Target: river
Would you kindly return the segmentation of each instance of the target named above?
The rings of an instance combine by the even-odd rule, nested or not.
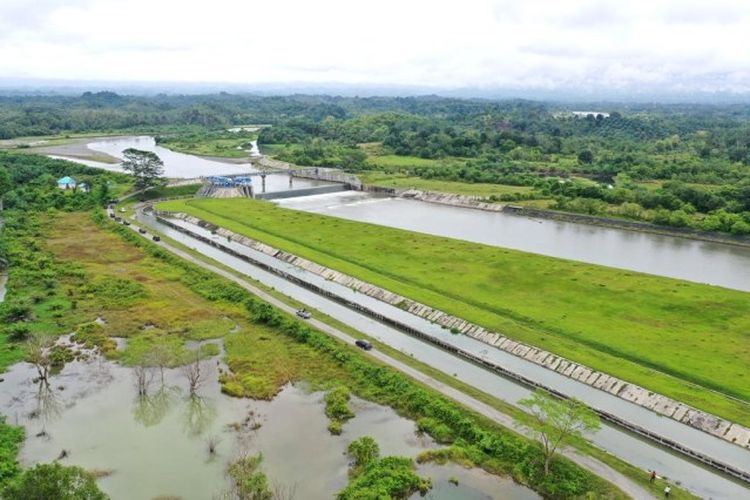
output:
[[[119,163],[105,163],[79,157],[87,150],[103,153],[115,158],[122,160],[124,149],[133,148],[156,153],[164,163],[164,176],[172,179],[191,178],[213,175],[228,175],[254,173],[260,171],[250,163],[210,158],[176,152],[158,145],[152,136],[125,136],[119,137],[97,139],[80,146],[77,157],[65,157],[66,145],[61,146],[59,154],[54,154],[54,148],[45,148],[51,152],[48,156],[77,162],[89,166],[106,170],[123,172]],[[290,186],[290,177],[286,174],[269,174],[266,179],[266,192],[273,192],[291,189],[300,189],[331,184],[329,182],[300,178],[294,178]],[[262,183],[261,178],[254,179],[256,192],[262,192]],[[255,156],[259,154],[255,143],[248,156]]]
[[[604,408],[628,419],[633,419],[685,443],[695,444],[696,448],[711,455],[720,456],[734,464],[750,464],[750,452],[730,443],[725,442],[670,419],[661,417],[643,408],[496,349],[491,348],[469,337],[448,334],[439,327],[399,309],[313,275],[266,255],[255,252],[236,243],[228,243],[232,248],[279,267],[285,271],[304,277],[329,290],[344,294],[418,328],[448,341],[460,343],[462,348],[519,370],[529,377],[539,377],[544,383],[596,406]],[[385,325],[365,315],[290,282],[159,223],[149,216],[144,216],[141,220],[178,241],[273,288],[405,353],[445,373],[452,375],[490,395],[513,404],[530,395],[528,388],[455,356],[430,344]],[[745,485],[621,429],[605,423],[600,431],[590,438],[596,445],[645,470],[655,470],[706,498],[741,498],[750,496],[750,492]],[[210,238],[210,232],[194,226],[190,229]]]
[[[279,205],[289,208],[442,236],[562,258],[746,291],[750,291],[750,248],[718,243],[561,221],[535,219],[523,216],[441,205],[400,198],[377,196],[368,193],[351,191],[346,192],[278,200]]]

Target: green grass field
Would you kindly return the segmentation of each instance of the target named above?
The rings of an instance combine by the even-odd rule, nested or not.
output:
[[[357,176],[366,184],[371,184],[384,187],[403,188],[411,188],[428,191],[459,194],[469,196],[489,197],[493,195],[499,196],[503,194],[522,193],[530,193],[533,188],[525,186],[516,186],[496,184],[454,182],[435,179],[424,179],[419,177],[379,172],[368,172]]]
[[[187,212],[446,311],[518,339],[543,348],[745,425],[750,425],[750,389],[748,368],[750,357],[750,294],[736,291],[548,257],[279,208],[273,204],[249,200],[194,199],[161,203],[160,209]]]

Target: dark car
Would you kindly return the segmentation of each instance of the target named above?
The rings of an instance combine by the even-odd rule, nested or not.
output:
[[[121,217],[115,216],[114,219],[116,222],[120,222],[122,221]]]
[[[130,224],[130,222],[126,220],[123,220],[123,225],[129,226]]]
[[[109,217],[111,218],[115,218],[115,214],[113,213],[109,213]]]
[[[362,339],[359,339],[355,341],[355,345],[367,351],[371,350],[372,349],[372,345],[371,343],[367,341]]]
[[[152,238],[152,240],[157,242],[160,241],[160,237],[155,235]]]
[[[139,228],[138,230],[140,234],[146,234],[146,230],[143,228]]]

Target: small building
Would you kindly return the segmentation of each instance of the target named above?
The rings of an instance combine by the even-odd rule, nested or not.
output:
[[[82,183],[78,184],[78,191],[84,192],[85,193],[89,192],[89,186],[85,183]]]
[[[69,176],[65,176],[59,179],[58,178],[57,184],[60,189],[75,189],[77,184],[76,183],[75,179]]]

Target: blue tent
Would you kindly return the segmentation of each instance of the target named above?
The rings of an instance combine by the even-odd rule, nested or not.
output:
[[[75,188],[76,184],[76,182],[73,178],[69,176],[66,176],[61,178],[57,180],[58,187],[65,189],[70,188]]]

